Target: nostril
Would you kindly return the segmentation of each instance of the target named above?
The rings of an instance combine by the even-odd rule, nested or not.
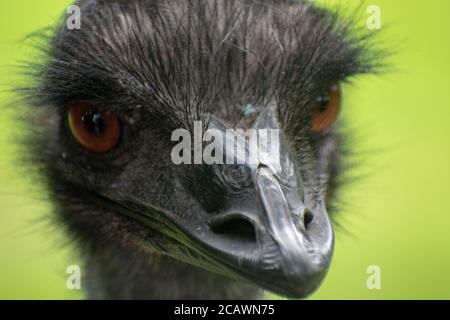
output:
[[[305,229],[309,229],[308,228],[313,221],[314,220],[314,216],[312,212],[308,209],[305,209],[303,215],[303,221]]]
[[[247,219],[243,217],[239,216],[229,216],[224,219],[217,220],[211,223],[211,230],[217,234],[222,235],[237,241],[244,242],[256,242],[256,234],[255,229],[252,223]]]

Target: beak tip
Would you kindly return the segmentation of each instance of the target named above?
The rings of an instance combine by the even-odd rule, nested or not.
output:
[[[321,271],[311,275],[302,274],[295,276],[291,276],[287,278],[283,283],[279,283],[283,289],[281,293],[286,296],[292,298],[296,299],[300,299],[305,298],[313,293],[320,285],[325,277],[327,273],[328,268],[323,269]]]

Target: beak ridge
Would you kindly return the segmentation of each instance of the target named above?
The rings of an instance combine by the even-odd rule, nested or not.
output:
[[[317,242],[315,237],[309,235],[309,223],[314,223],[301,216],[308,210],[300,199],[289,203],[277,177],[269,167],[259,167],[256,177],[256,185],[261,203],[265,231],[267,235],[266,240],[273,244],[264,243],[260,244],[264,257],[274,255],[273,248],[278,252],[277,267],[272,266],[277,272],[276,277],[288,287],[291,295],[297,295],[299,290],[310,292],[318,286],[326,274],[331,257],[333,241]],[[332,232],[327,218],[324,225],[320,226],[323,233]],[[324,221],[318,217],[315,222]],[[302,291],[301,295],[306,294]]]

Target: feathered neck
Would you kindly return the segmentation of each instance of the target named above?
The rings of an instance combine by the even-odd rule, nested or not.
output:
[[[86,271],[84,282],[88,299],[213,299],[256,299],[262,297],[262,290],[249,284],[230,279],[175,260],[169,257],[156,255],[150,256],[127,252],[117,248],[110,247],[100,251],[93,252],[86,258]]]

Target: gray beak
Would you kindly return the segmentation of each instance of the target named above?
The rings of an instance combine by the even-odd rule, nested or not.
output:
[[[290,156],[287,146],[282,136],[279,142],[279,152],[273,160],[271,154],[267,154],[256,162],[230,165],[214,165],[212,170],[213,180],[221,185],[220,190],[225,194],[223,206],[211,213],[200,222],[203,233],[191,233],[205,251],[216,260],[229,268],[230,272],[241,278],[248,280],[277,293],[292,297],[304,297],[316,289],[320,284],[327,272],[333,252],[333,231],[323,201],[308,198],[305,194],[304,185]],[[276,128],[276,120],[272,112],[264,112],[254,128]],[[226,126],[214,118],[210,126],[220,131],[226,130]],[[223,147],[225,159],[231,153],[237,161],[236,149],[231,151],[228,144]]]

